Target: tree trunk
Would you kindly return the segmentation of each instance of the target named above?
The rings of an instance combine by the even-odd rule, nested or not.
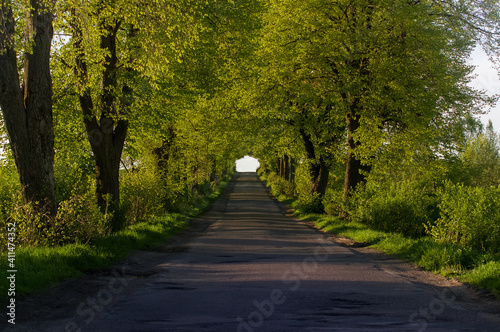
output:
[[[348,154],[346,164],[346,168],[343,198],[345,202],[352,194],[352,193],[360,183],[364,182],[365,178],[364,172],[369,172],[372,166],[362,165],[361,161],[355,156],[354,150],[361,144],[353,139],[353,134],[360,126],[359,116],[356,113],[355,106],[352,106],[350,113],[346,116],[348,136],[347,138]]]
[[[163,139],[161,146],[157,147],[158,148],[153,149],[153,154],[155,155],[157,168],[160,174],[160,176],[164,176],[168,171],[168,161],[170,157],[172,145],[175,138],[175,133],[173,128],[170,126],[167,130],[168,138]],[[216,160],[214,158],[213,164],[215,168],[216,165]]]
[[[128,120],[115,120],[118,114],[116,108],[119,103],[116,96],[118,85],[116,76],[118,63],[116,44],[117,33],[120,26],[120,22],[115,22],[115,25],[104,25],[100,27],[106,31],[101,37],[100,47],[107,52],[103,66],[102,85],[100,99],[101,110],[96,111],[90,88],[86,87],[79,98],[84,118],[84,122],[94,157],[96,174],[96,192],[97,202],[103,211],[113,212],[117,210],[120,204],[119,187],[119,176],[120,162],[128,127]],[[76,61],[76,73],[82,86],[86,86],[88,81],[88,71],[87,64],[82,55],[81,43],[83,36],[82,27],[76,22],[73,26],[73,36],[77,52]],[[126,85],[120,93],[127,94],[132,93]],[[96,117],[100,113],[100,120]]]
[[[307,159],[312,161],[309,170],[311,181],[311,192],[314,194],[319,194],[321,197],[325,194],[328,182],[329,173],[329,169],[325,163],[323,157],[317,158],[315,153],[315,149],[310,136],[305,130],[301,129],[299,131],[303,139],[306,152]]]
[[[113,120],[101,116],[101,126],[88,132],[95,162],[96,180],[96,195],[98,204],[102,209],[106,209],[110,212],[118,209],[120,201],[119,190],[119,173],[121,156],[128,127],[127,121],[118,121],[115,127]]]
[[[284,176],[283,176],[285,180],[289,181],[290,177],[291,170],[290,165],[290,160],[288,155],[284,155],[283,157],[284,169]]]
[[[10,144],[20,179],[24,201],[28,203],[35,203],[35,208],[40,212],[54,215],[56,211],[54,171],[54,142],[52,104],[52,84],[50,72],[50,50],[53,33],[52,21],[53,16],[49,9],[40,0],[31,0],[26,23],[26,37],[31,46],[31,53],[26,52],[24,58],[24,66],[23,89],[20,88],[16,57],[14,46],[15,23],[10,2],[3,2],[1,6],[0,20],[3,24],[0,28],[0,105],[9,136]]]
[[[295,171],[296,167],[295,160],[293,157],[290,157],[290,174],[289,181],[292,183],[296,182],[295,181]]]
[[[322,158],[320,158],[317,165],[312,168],[313,179],[312,184],[312,192],[317,193],[321,196],[325,195],[328,183],[329,173],[329,169]]]

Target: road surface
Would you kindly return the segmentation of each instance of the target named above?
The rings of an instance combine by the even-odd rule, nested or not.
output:
[[[237,173],[226,199],[221,198],[212,210],[193,222],[202,226],[192,230],[193,236],[187,235],[152,251],[135,252],[125,261],[111,269],[89,276],[84,281],[70,281],[59,289],[51,290],[43,303],[41,298],[25,303],[32,313],[19,319],[15,330],[53,331],[288,331],[500,331],[499,308],[495,301],[485,301],[475,292],[457,282],[445,280],[369,248],[357,248],[333,241],[327,236],[297,220],[284,215],[278,204],[269,197],[264,186],[254,173]]]

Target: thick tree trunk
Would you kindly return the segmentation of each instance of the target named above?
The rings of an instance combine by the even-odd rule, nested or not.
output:
[[[119,173],[121,156],[127,131],[128,125],[126,121],[118,121],[115,127],[112,119],[101,117],[101,127],[89,130],[89,137],[92,149],[94,155],[96,175],[96,191],[97,201],[100,207],[109,211],[115,211],[119,206],[120,199],[119,192]]]
[[[114,26],[108,25],[101,27],[108,32],[101,36],[101,48],[107,52],[103,66],[102,91],[99,104],[102,108],[96,111],[90,88],[86,87],[80,97],[80,103],[84,117],[84,122],[94,157],[96,174],[96,190],[97,202],[103,211],[113,212],[117,210],[120,204],[119,187],[119,176],[120,162],[129,123],[125,120],[115,120],[117,113],[116,109],[117,103],[116,91],[118,86],[116,74],[118,63],[116,44],[116,37],[121,23],[117,22]],[[83,34],[80,26],[75,23],[73,34],[77,51],[76,62],[76,72],[82,86],[86,86],[88,81],[88,71],[87,64],[82,55],[81,44]],[[130,92],[128,87],[124,87],[122,93],[126,94]],[[100,120],[96,117],[100,113]]]
[[[288,155],[284,154],[286,155],[284,155],[278,159],[279,169],[278,175],[284,179],[292,183],[294,182],[295,178],[295,168],[294,159]]]
[[[54,144],[52,102],[52,84],[50,72],[50,50],[53,33],[52,23],[53,17],[49,9],[44,5],[43,1],[31,0],[26,25],[26,37],[31,46],[31,53],[25,52],[24,65],[23,90],[20,87],[14,41],[15,28],[11,5],[3,2],[1,6],[0,47],[0,104],[7,129],[11,147],[21,182],[23,196],[25,203],[36,203],[34,208],[43,213],[55,214],[56,210],[54,172],[53,168],[54,158]]]
[[[329,169],[325,163],[322,157],[317,158],[316,155],[314,146],[312,141],[310,135],[302,129],[299,131],[303,139],[307,157],[308,160],[312,161],[309,170],[311,181],[311,189],[312,193],[316,193],[322,196],[325,194],[328,182],[329,173]]]
[[[348,199],[352,193],[360,183],[364,182],[365,178],[364,172],[369,172],[372,166],[362,165],[361,161],[355,156],[354,150],[361,144],[353,139],[353,134],[360,126],[359,116],[357,115],[354,106],[346,117],[347,124],[348,138],[347,137],[348,154],[346,164],[346,170],[344,186],[344,193],[343,198],[345,202]]]
[[[323,196],[325,195],[328,183],[329,173],[329,169],[322,158],[320,158],[318,164],[313,167],[312,172],[313,176],[312,187],[312,192],[317,193]]]

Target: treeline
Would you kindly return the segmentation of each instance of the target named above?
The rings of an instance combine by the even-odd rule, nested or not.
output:
[[[230,100],[221,95],[230,83],[236,62],[245,55],[246,32],[251,30],[253,9],[231,1],[101,1],[58,1],[33,0],[26,2],[5,1],[0,8],[0,105],[2,111],[1,126],[4,147],[0,175],[0,222],[3,230],[8,222],[16,224],[17,244],[22,246],[53,245],[76,242],[84,243],[155,215],[171,212],[186,213],[201,206],[205,196],[234,173],[234,161],[243,155],[242,144],[234,144],[245,125],[238,124]],[[0,237],[5,248],[7,234],[6,230]]]
[[[471,87],[473,67],[468,62],[471,51],[479,44],[491,55],[498,55],[498,28],[490,19],[499,15],[498,4],[448,1],[296,1],[270,1],[263,15],[263,28],[258,40],[255,61],[259,63],[254,84],[255,108],[261,109],[262,130],[254,150],[262,165],[259,173],[271,184],[275,196],[296,197],[296,209],[304,213],[326,213],[369,225],[373,228],[416,238],[429,235],[438,241],[452,243],[484,252],[500,252],[499,140],[490,123],[485,129],[476,116],[495,104],[497,99]]]

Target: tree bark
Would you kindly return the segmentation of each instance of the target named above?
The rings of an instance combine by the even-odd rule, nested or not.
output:
[[[324,161],[323,157],[317,158],[315,151],[314,145],[311,139],[311,136],[302,129],[300,129],[299,132],[303,139],[306,152],[307,159],[313,162],[310,166],[309,171],[311,182],[311,191],[314,195],[314,193],[324,196],[327,187],[329,174],[329,169]]]
[[[313,176],[312,187],[312,192],[317,193],[321,196],[325,195],[328,183],[329,173],[329,169],[322,158],[319,157],[318,164],[314,166],[312,172]]]
[[[31,53],[26,52],[24,56],[24,72],[22,89],[20,86],[16,52],[14,46],[15,23],[10,2],[2,2],[0,18],[0,105],[9,136],[10,144],[22,187],[23,198],[26,203],[35,203],[36,211],[53,215],[56,211],[54,171],[54,143],[52,101],[52,83],[50,71],[50,52],[53,29],[52,25],[53,15],[42,0],[30,0],[30,8],[27,13],[27,18],[25,34],[28,42],[31,46]]]
[[[354,150],[361,144],[357,141],[353,139],[353,134],[360,126],[359,116],[356,113],[356,106],[352,105],[350,112],[346,116],[348,137],[347,138],[348,154],[346,164],[346,168],[343,198],[345,202],[352,194],[352,193],[360,183],[364,182],[365,178],[364,172],[370,172],[371,166],[367,165],[362,165],[361,161],[355,156]]]
[[[118,103],[116,92],[118,85],[116,76],[118,63],[116,44],[117,33],[121,24],[118,21],[113,25],[105,25],[101,27],[107,32],[101,36],[100,47],[107,52],[103,66],[102,87],[100,98],[100,109],[96,111],[88,81],[88,70],[81,46],[83,35],[81,26],[76,22],[73,27],[73,36],[77,50],[76,63],[76,72],[81,85],[85,87],[79,98],[85,125],[95,162],[96,180],[96,192],[97,202],[101,209],[111,212],[116,211],[120,205],[119,176],[120,162],[128,127],[128,121],[121,119],[117,120],[118,116],[116,108]],[[125,86],[122,93],[130,93],[129,88]]]

